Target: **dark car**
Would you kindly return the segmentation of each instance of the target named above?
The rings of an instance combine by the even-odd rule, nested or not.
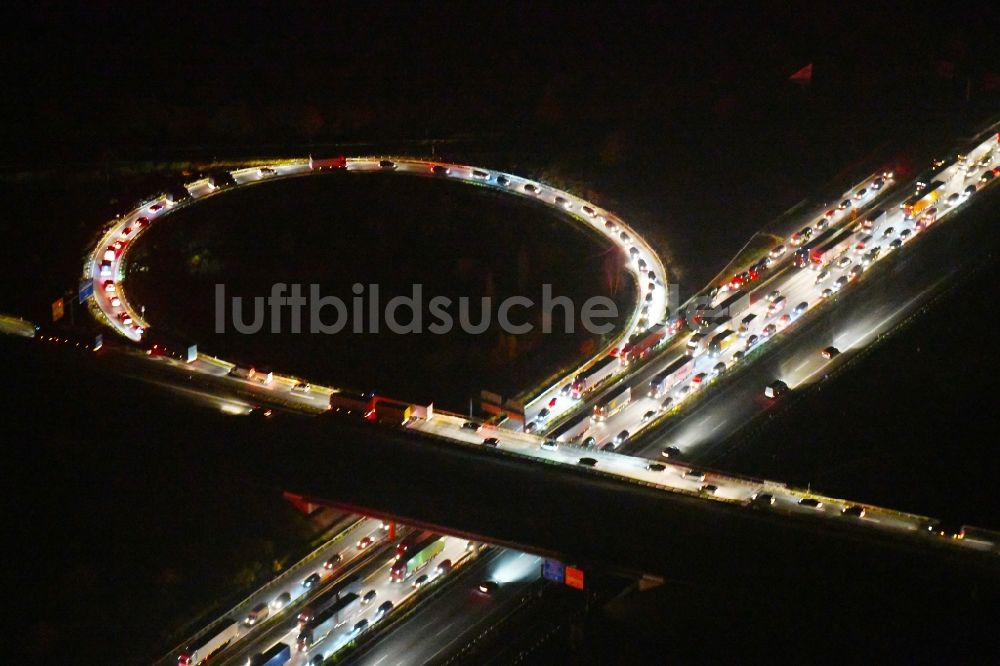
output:
[[[646,467],[647,470],[650,471],[662,472],[666,469],[666,465],[659,463],[648,463]]]
[[[579,459],[578,464],[590,467],[597,467],[597,460],[593,458],[589,457],[583,457]]]
[[[479,429],[479,424],[471,421],[467,421],[462,424],[462,429],[471,430],[475,431]]]
[[[396,169],[397,167],[393,161],[389,160],[380,160],[379,167],[385,169]]]
[[[614,444],[616,447],[619,446],[628,440],[629,436],[629,432],[626,430],[622,430],[615,436],[614,440]]]
[[[321,578],[319,573],[313,573],[303,580],[302,585],[304,587],[307,589],[311,588],[320,582]]]
[[[823,349],[821,353],[823,357],[827,359],[831,359],[836,356],[840,353],[839,349],[833,346],[829,346]]]
[[[500,585],[496,582],[491,580],[487,580],[479,583],[477,590],[482,594],[489,596],[493,595]]]
[[[448,167],[441,165],[434,165],[431,170],[434,175],[443,176],[450,174],[450,169]]]
[[[372,601],[377,597],[377,590],[372,589],[365,594],[362,599],[362,604],[368,604]]]
[[[681,456],[682,451],[681,453],[680,449],[674,446],[667,446],[661,453],[662,457],[673,458],[677,458]]]
[[[581,443],[586,448],[593,448],[596,444],[596,438],[592,436],[587,438]]]
[[[799,500],[798,504],[804,506],[818,509],[823,506],[822,502],[814,498],[810,498],[806,497]]]
[[[842,510],[842,515],[848,517],[863,518],[866,512],[865,507],[858,505],[854,505],[846,507]]]
[[[774,504],[775,500],[774,496],[770,493],[759,492],[752,497],[752,501],[755,506],[770,506]]]
[[[376,614],[380,617],[392,610],[394,605],[392,601],[384,601],[378,608]]]
[[[490,447],[498,447],[500,443],[499,439],[495,437],[490,437],[483,440],[483,445]]]
[[[429,578],[427,574],[423,574],[416,578],[412,584],[412,588],[418,589],[428,582]]]
[[[324,565],[324,569],[331,570],[337,567],[343,562],[343,558],[342,554],[338,553],[327,560]]]
[[[355,633],[360,632],[367,628],[368,624],[368,619],[361,619],[354,625],[353,629]]]
[[[504,186],[508,186],[510,182],[509,178],[503,175],[498,175],[495,180],[497,184]]]

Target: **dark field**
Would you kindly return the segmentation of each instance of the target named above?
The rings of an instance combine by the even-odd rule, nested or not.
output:
[[[258,367],[265,365],[323,383],[418,400],[429,400],[462,412],[483,387],[509,395],[593,354],[602,344],[602,336],[586,333],[577,317],[574,334],[565,334],[561,309],[555,310],[552,335],[542,333],[542,285],[551,284],[552,294],[570,296],[578,310],[590,295],[612,296],[619,306],[614,330],[622,328],[634,301],[633,284],[622,269],[623,253],[604,239],[534,203],[481,188],[408,176],[344,173],[279,181],[225,194],[168,216],[140,240],[127,272],[128,292],[134,303],[145,305],[151,323],[198,342],[202,350]],[[381,308],[395,295],[411,296],[413,283],[423,285],[423,332],[403,335],[390,332],[383,318],[379,333],[352,333],[353,319],[339,334],[310,333],[308,309],[303,311],[303,333],[292,333],[287,311],[279,334],[269,333],[270,319],[261,334],[241,335],[227,315],[227,332],[215,333],[215,284],[225,283],[227,297],[244,295],[244,321],[252,321],[252,297],[269,295],[274,282],[301,283],[307,296],[310,284],[319,284],[323,295],[335,295],[345,302],[352,319],[352,284],[378,285]],[[496,303],[514,294],[530,297],[536,306],[512,311],[511,319],[535,327],[528,335],[505,335],[496,320]],[[458,299],[467,296],[472,303],[471,322],[480,322],[480,298],[492,297],[492,325],[481,335],[458,330]],[[435,334],[426,328],[435,321],[426,308],[429,300],[438,294],[452,299],[456,326],[450,334]],[[410,310],[401,309],[397,322],[410,322]],[[337,318],[328,307],[322,318],[329,323]]]

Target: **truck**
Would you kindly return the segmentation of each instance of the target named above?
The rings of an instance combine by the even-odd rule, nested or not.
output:
[[[401,558],[414,546],[435,535],[433,532],[424,530],[415,530],[408,535],[397,544],[395,554],[397,560]]]
[[[711,340],[709,344],[709,354],[713,357],[719,357],[738,337],[732,330],[728,329],[715,335]]]
[[[754,323],[757,318],[756,314],[752,313],[745,316],[741,321],[738,331],[738,335],[741,337],[746,337],[751,333]]]
[[[630,337],[629,342],[622,347],[619,357],[621,365],[626,366],[631,363],[646,357],[652,351],[658,347],[664,340],[666,336],[666,329],[665,324],[660,323],[650,328],[643,333],[639,333]]]
[[[226,171],[216,171],[218,172],[213,172],[207,176],[208,185],[213,189],[219,189],[236,185],[235,180],[230,172]]]
[[[687,356],[681,356],[673,361],[662,371],[651,378],[649,386],[649,397],[657,399],[664,395],[674,387],[689,376],[694,366],[694,359]]]
[[[606,372],[611,364],[616,362],[615,356],[608,356],[576,376],[573,381],[571,387],[571,396],[575,399],[579,399],[588,391],[593,389],[607,373]]]
[[[342,156],[324,157],[314,157],[310,154],[309,161],[310,170],[320,170],[343,169],[347,169],[347,162],[346,157]]]
[[[919,232],[925,229],[936,221],[938,210],[936,207],[932,207],[925,210],[918,220],[915,226],[915,230]]]
[[[745,312],[750,307],[750,299],[748,291],[740,290],[730,295],[714,307],[700,306],[692,319],[697,331],[701,333],[709,334],[728,325],[731,321]]]
[[[204,662],[228,645],[238,635],[238,623],[230,618],[224,618],[210,628],[197,640],[192,643],[177,657],[178,666],[196,666]]]
[[[815,266],[822,267],[830,263],[844,252],[850,248],[854,232],[850,229],[843,229],[836,235],[827,241],[824,245],[813,248],[810,254],[810,259]]]
[[[903,201],[900,206],[903,211],[905,218],[909,220],[915,219],[923,210],[935,204],[945,187],[945,183],[937,179],[929,185],[923,190]]]
[[[264,652],[255,654],[249,661],[249,666],[284,666],[291,658],[292,654],[290,646],[285,643],[277,643]]]
[[[311,646],[322,640],[337,627],[345,624],[360,606],[360,596],[354,593],[346,595],[337,601],[302,628],[297,638],[298,652],[307,652]]]
[[[601,422],[606,421],[626,407],[631,402],[631,387],[626,387],[622,389],[616,390],[609,396],[595,404],[592,417],[594,421]]]
[[[809,265],[812,251],[816,248],[820,247],[830,240],[838,231],[834,228],[829,228],[817,236],[814,237],[795,251],[793,262],[796,267],[805,267]]]
[[[417,544],[402,557],[393,564],[390,570],[390,579],[394,582],[403,582],[415,573],[425,568],[434,557],[441,553],[445,545],[443,539],[439,536],[435,535]]]
[[[882,223],[886,220],[886,212],[881,209],[876,209],[867,214],[862,221],[862,229],[871,233],[876,231],[880,228]]]
[[[297,618],[300,625],[303,627],[345,595],[351,593],[359,594],[361,586],[361,574],[353,574],[349,578],[325,591],[307,603],[301,610]]]
[[[250,380],[254,379],[256,375],[256,370],[252,367],[238,365],[234,365],[228,372],[229,376]]]

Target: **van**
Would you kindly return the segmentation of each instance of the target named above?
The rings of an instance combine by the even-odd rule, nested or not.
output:
[[[244,622],[247,627],[252,627],[266,619],[269,615],[269,607],[267,603],[259,603],[250,610]]]

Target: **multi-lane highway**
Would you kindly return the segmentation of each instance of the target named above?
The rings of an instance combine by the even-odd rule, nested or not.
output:
[[[764,384],[781,379],[790,390],[815,380],[900,318],[924,292],[891,291],[864,307],[845,307],[853,293],[887,276],[882,262],[897,261],[949,219],[996,176],[1000,149],[993,133],[959,159],[939,167],[920,191],[893,182],[890,174],[876,174],[845,192],[842,204],[827,211],[810,211],[800,222],[803,227],[744,273],[694,299],[706,309],[689,314],[689,325],[703,329],[689,339],[667,331],[655,339],[648,363],[634,357],[629,365],[618,359],[657,322],[666,323],[666,272],[653,250],[616,216],[565,192],[516,176],[474,167],[411,159],[351,158],[338,165],[357,173],[388,172],[447,178],[508,191],[550,205],[613,241],[626,255],[637,289],[638,305],[612,346],[527,401],[525,415],[538,434],[564,420],[559,437],[548,438],[505,427],[487,426],[445,413],[410,421],[406,427],[451,442],[589,468],[663,489],[773,513],[812,517],[939,540],[935,519],[826,497],[777,483],[736,477],[680,462],[704,457],[708,445],[726,437],[772,403],[763,394]],[[94,285],[96,313],[126,337],[141,342],[149,326],[128,302],[122,270],[123,259],[142,231],[171,211],[227,189],[313,173],[320,163],[310,160],[230,172],[231,180],[208,178],[185,185],[185,196],[165,195],[150,201],[110,224],[84,270]],[[299,378],[259,373],[201,353],[184,359],[184,351],[151,349],[151,358],[209,376],[225,377],[251,395],[274,396],[312,413],[327,409],[334,389],[312,385]],[[298,631],[280,612],[260,626],[242,628],[224,654],[223,663],[238,663],[279,641],[297,648]],[[338,650],[385,615],[367,604],[291,663]],[[360,567],[366,593],[399,606],[414,590],[387,580],[388,559],[374,546],[372,560]],[[306,598],[305,587],[290,574],[282,579],[292,607]],[[967,549],[996,550],[999,545],[991,537],[947,540]],[[383,654],[380,661],[401,659],[413,649],[403,637]],[[466,551],[464,540],[448,539],[443,557],[457,563]],[[620,455],[640,437],[644,458]],[[415,643],[427,627],[406,623]],[[238,616],[262,601],[254,597],[234,611]],[[456,638],[469,626],[466,621],[453,628]],[[383,539],[381,527],[370,526],[373,538]],[[448,605],[443,617],[462,605],[460,600]],[[294,568],[299,576],[310,565],[307,560]],[[379,650],[371,650],[363,658],[379,659]],[[506,551],[501,559],[522,557]],[[831,346],[825,359],[818,351]]]

